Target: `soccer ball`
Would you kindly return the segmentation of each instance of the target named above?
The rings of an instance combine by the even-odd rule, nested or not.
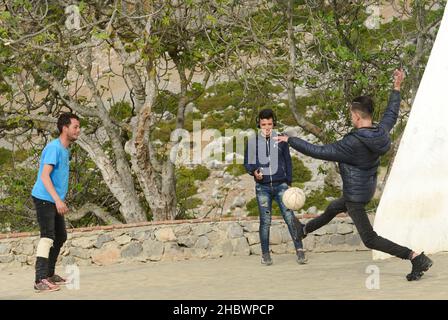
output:
[[[284,204],[288,209],[293,210],[298,210],[302,208],[305,202],[306,198],[305,194],[302,189],[295,187],[291,187],[285,191],[282,198]]]

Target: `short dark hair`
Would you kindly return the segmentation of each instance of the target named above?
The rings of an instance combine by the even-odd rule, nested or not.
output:
[[[351,110],[360,114],[362,118],[372,118],[372,117],[374,110],[374,106],[372,98],[369,96],[359,96],[352,101],[351,106]]]
[[[60,115],[57,122],[57,126],[59,133],[63,133],[62,132],[64,126],[69,126],[71,123],[71,119],[75,119],[79,121],[79,117],[76,115],[72,113],[67,112]]]
[[[259,112],[258,119],[258,120],[265,119],[271,119],[271,117],[274,121],[276,120],[275,117],[274,111],[271,109],[270,109],[266,108],[268,109],[263,109]]]

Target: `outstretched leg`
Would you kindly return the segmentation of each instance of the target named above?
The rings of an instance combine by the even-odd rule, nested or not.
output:
[[[421,279],[420,278],[425,270],[426,272],[432,265],[432,261],[427,257],[423,253],[417,256],[411,249],[397,244],[387,239],[380,236],[374,231],[364,208],[365,203],[346,202],[347,210],[357,229],[364,244],[367,248],[384,252],[402,259],[409,259],[412,263],[412,272],[406,276],[409,281]]]
[[[304,227],[304,233],[305,235],[314,231],[329,223],[336,215],[342,212],[346,212],[347,211],[345,198],[341,197],[341,198],[335,200],[330,203],[326,209],[324,213],[313,219],[308,222]]]

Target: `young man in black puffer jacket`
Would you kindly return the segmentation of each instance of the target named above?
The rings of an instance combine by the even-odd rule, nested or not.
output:
[[[353,221],[365,246],[369,248],[387,253],[403,259],[409,259],[412,263],[412,271],[407,276],[408,281],[417,280],[432,266],[432,261],[422,253],[418,255],[410,249],[399,245],[377,235],[372,226],[365,211],[365,206],[373,197],[377,183],[377,170],[380,162],[379,158],[389,150],[391,143],[389,133],[397,121],[400,104],[400,89],[404,74],[402,70],[394,70],[394,89],[390,96],[387,108],[378,126],[372,124],[373,103],[370,97],[362,96],[354,99],[351,105],[351,118],[355,129],[346,135],[340,140],[334,143],[320,146],[311,144],[299,138],[281,136],[274,139],[288,143],[294,149],[306,155],[319,159],[338,162],[343,184],[343,197],[331,202],[323,214],[303,225],[297,222],[297,237],[301,238],[330,222],[338,213],[347,212]]]

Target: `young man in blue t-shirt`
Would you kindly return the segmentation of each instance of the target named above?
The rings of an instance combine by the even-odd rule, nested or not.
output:
[[[67,280],[55,274],[55,266],[61,248],[67,237],[64,218],[69,209],[64,201],[68,190],[69,174],[69,152],[68,148],[70,144],[77,140],[80,133],[80,122],[78,117],[71,113],[64,113],[58,118],[57,126],[60,134],[59,138],[52,141],[45,147],[41,155],[39,171],[36,182],[32,190],[32,196],[36,209],[38,222],[40,229],[40,240],[37,247],[36,260],[36,275],[34,287],[37,292],[54,291],[59,290],[59,284],[64,284]]]

